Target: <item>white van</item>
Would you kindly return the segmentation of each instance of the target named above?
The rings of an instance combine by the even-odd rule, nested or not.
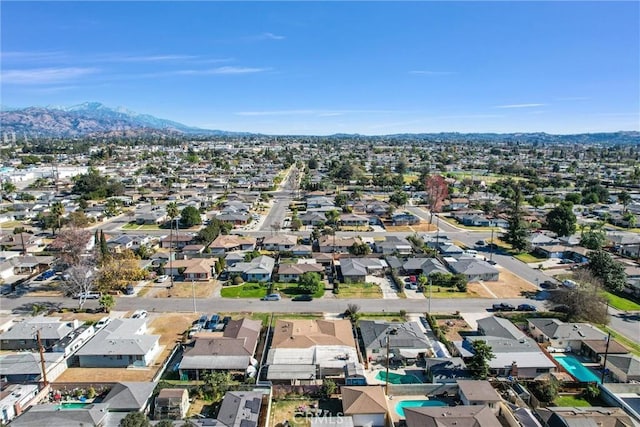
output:
[[[469,255],[476,257],[478,255],[478,251],[470,249],[468,249],[463,251],[464,254]]]
[[[562,285],[570,289],[576,288],[578,285],[578,283],[572,280],[568,279],[567,279],[562,282]]]

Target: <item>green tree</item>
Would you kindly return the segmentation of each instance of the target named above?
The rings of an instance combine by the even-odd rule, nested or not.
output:
[[[537,209],[541,207],[545,204],[545,197],[538,193],[531,197],[529,201],[530,205]]]
[[[181,215],[181,223],[184,227],[189,228],[201,224],[201,217],[200,213],[198,209],[192,206],[187,206],[182,210]]]
[[[109,249],[107,243],[105,235],[103,230],[100,230],[99,240],[99,244],[101,256],[102,261],[103,260],[109,257],[110,255]]]
[[[335,394],[337,390],[337,386],[335,382],[331,379],[324,379],[322,385],[321,394],[325,399],[329,398],[334,394]]]
[[[627,278],[623,265],[613,259],[609,253],[601,249],[590,252],[588,256],[589,260],[587,267],[595,277],[601,280],[604,287],[611,291],[617,292],[622,290],[626,284]]]
[[[560,203],[560,205],[551,210],[547,215],[546,220],[548,229],[560,236],[568,236],[575,233],[577,220],[575,215],[573,212],[573,203],[564,201]]]
[[[565,201],[572,202],[570,203],[576,204],[580,204],[582,201],[582,195],[579,193],[567,193],[565,197]]]
[[[231,385],[231,374],[227,371],[224,372],[220,371],[212,371],[204,375],[204,384],[200,386],[201,394],[215,403],[219,402]]]
[[[110,312],[113,307],[114,307],[116,302],[113,296],[109,294],[102,294],[99,300],[99,306],[103,308],[106,312]]]
[[[64,216],[65,210],[64,205],[60,202],[55,202],[51,207],[50,212],[55,228],[52,229],[53,234],[55,234],[56,230],[60,230],[62,227],[62,217]]]
[[[169,202],[166,207],[167,215],[169,218],[171,224],[175,218],[176,218],[180,215],[180,211],[178,207],[176,202]]]
[[[118,199],[111,198],[106,201],[105,205],[104,212],[107,217],[111,217],[116,216],[120,214],[120,207],[121,205]]]
[[[580,242],[581,246],[591,250],[596,250],[600,249],[604,246],[605,240],[605,233],[601,230],[590,230],[582,235]]]
[[[399,190],[397,190],[391,195],[389,199],[389,203],[393,204],[396,206],[402,206],[406,204],[408,200],[408,196],[406,192]]]
[[[175,425],[173,421],[168,419],[162,419],[164,420],[160,420],[156,425],[155,423],[155,427],[172,427]]]
[[[301,293],[308,294],[315,294],[320,289],[321,285],[321,280],[319,274],[312,272],[306,272],[300,276],[298,285],[298,289]]]
[[[623,206],[623,212],[625,212],[626,213],[628,205],[632,200],[630,193],[625,190],[622,190],[618,196],[619,203],[620,202]]]
[[[542,380],[529,383],[529,387],[532,392],[538,400],[546,403],[550,403],[554,401],[558,396],[558,392],[559,386],[556,380],[551,376],[549,380]]]
[[[366,255],[371,253],[371,249],[368,244],[364,243],[359,243],[355,242],[350,248],[349,246],[349,253],[359,256]]]
[[[515,191],[514,200],[508,220],[508,227],[506,233],[502,236],[503,240],[511,245],[517,252],[523,252],[527,250],[529,246],[529,240],[528,242],[529,233],[526,224],[523,219],[523,215],[521,209],[522,197],[522,193],[519,187],[516,187]]]
[[[486,379],[489,373],[489,361],[495,358],[491,348],[487,343],[481,340],[475,340],[472,345],[473,353],[474,353],[467,363],[467,366],[473,375],[475,379]]]
[[[126,417],[121,420],[119,426],[122,427],[148,427],[151,425],[146,415],[140,412],[131,412],[126,415]]]

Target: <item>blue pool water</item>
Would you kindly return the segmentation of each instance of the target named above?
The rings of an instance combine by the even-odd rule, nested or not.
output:
[[[573,356],[569,355],[553,355],[554,359],[560,363],[570,374],[582,382],[595,382],[599,383],[601,382],[600,378],[596,374],[586,367],[577,359]]]
[[[413,375],[403,375],[390,372],[388,375],[388,382],[392,384],[419,384],[423,382],[420,379]],[[375,378],[381,381],[386,381],[387,375],[385,371],[379,371]]]
[[[404,408],[423,407],[439,407],[448,406],[446,403],[437,399],[433,399],[429,400],[410,400],[400,401],[395,405],[395,410],[398,415],[403,418],[405,417]]]
[[[91,404],[76,402],[68,402],[66,403],[62,403],[58,404],[58,408],[62,410],[68,410],[81,409],[86,407],[90,405]]]

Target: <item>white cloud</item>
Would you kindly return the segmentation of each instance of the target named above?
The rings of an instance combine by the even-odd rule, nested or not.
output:
[[[269,32],[265,32],[267,33],[263,33],[262,36],[264,39],[277,40],[281,40],[285,39],[285,37],[280,35],[276,35],[276,34]]]
[[[503,109],[509,109],[528,108],[532,108],[546,106],[546,104],[540,103],[524,103],[522,104],[511,104],[495,106],[494,108]]]
[[[48,68],[26,69],[19,69],[5,70],[1,72],[2,81],[7,84],[21,84],[25,85],[36,84],[45,84],[61,82],[75,79],[96,73],[99,70],[95,68],[69,67],[63,67],[59,68]]]
[[[270,70],[270,68],[247,67],[233,66],[224,66],[215,68],[196,70],[180,70],[166,73],[169,75],[173,74],[180,75],[218,75],[241,74],[249,74],[265,72]]]

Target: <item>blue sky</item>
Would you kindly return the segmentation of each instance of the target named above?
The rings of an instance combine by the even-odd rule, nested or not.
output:
[[[76,104],[91,100],[206,128],[274,134],[326,134],[339,133],[386,134],[404,132],[538,132],[561,133],[640,130],[640,2],[520,2],[122,2],[1,2],[2,104],[11,107]]]

